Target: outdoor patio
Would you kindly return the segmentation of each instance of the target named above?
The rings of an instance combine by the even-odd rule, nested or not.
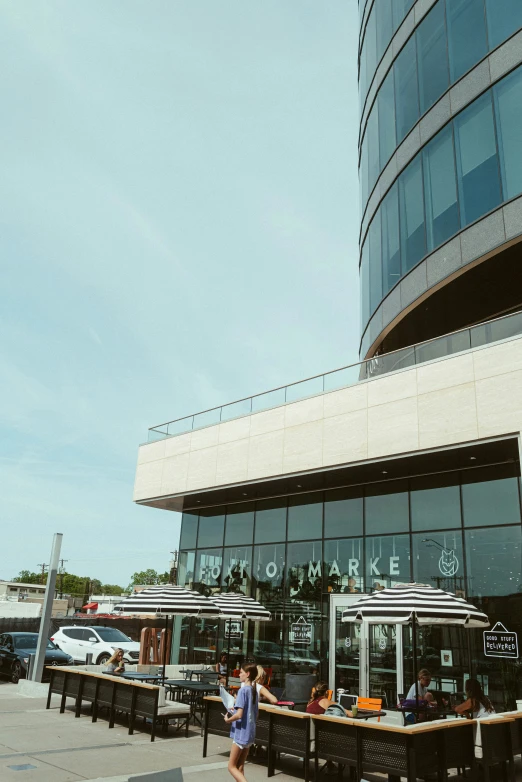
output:
[[[35,782],[76,782],[82,780],[104,780],[112,782],[126,782],[129,775],[170,769],[181,766],[185,778],[214,782],[223,782],[231,779],[226,767],[230,741],[214,736],[209,736],[208,758],[203,759],[200,731],[191,726],[189,738],[171,728],[167,738],[160,731],[155,742],[151,744],[149,730],[142,731],[140,722],[134,735],[128,736],[126,724],[117,724],[111,731],[105,718],[93,724],[89,717],[89,707],[84,708],[80,719],[75,719],[72,709],[73,703],[69,699],[65,714],[59,715],[59,697],[53,696],[52,707],[48,712],[45,708],[45,698],[29,698],[18,694],[16,685],[1,681],[0,687],[0,779],[4,782],[31,780]],[[303,778],[302,763],[289,757],[282,762],[282,770],[277,770],[275,776],[281,782]],[[257,761],[247,766],[248,781],[257,782],[267,779],[266,759],[261,755]],[[368,775],[369,782],[384,782],[385,777],[381,775]],[[522,779],[522,766],[518,758],[517,779]]]

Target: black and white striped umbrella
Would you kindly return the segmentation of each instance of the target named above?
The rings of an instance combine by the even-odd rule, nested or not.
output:
[[[423,584],[411,583],[398,585],[362,597],[343,612],[342,622],[366,622],[374,624],[407,624],[414,621],[421,625],[461,625],[468,628],[477,627],[485,628],[489,626],[488,616],[465,600],[449,592]]]
[[[267,621],[271,619],[271,615],[269,611],[256,600],[241,593],[235,593],[234,592],[213,594],[211,599],[217,605],[220,610],[220,617],[228,619],[242,620]]]
[[[212,600],[196,591],[186,589],[180,586],[170,585],[148,587],[131,595],[121,602],[114,606],[113,612],[129,614],[146,614],[144,613],[178,616],[216,617],[220,615],[220,609]]]

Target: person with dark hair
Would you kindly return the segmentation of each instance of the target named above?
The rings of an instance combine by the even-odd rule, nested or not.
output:
[[[331,699],[328,698],[328,683],[323,681],[319,681],[312,690],[311,698],[307,705],[306,710],[307,713],[319,715],[324,714],[326,710],[332,703]]]
[[[215,666],[215,670],[219,675],[219,684],[225,684],[226,680],[227,671],[228,657],[227,653],[223,651],[220,656],[219,660]]]
[[[230,736],[233,741],[228,764],[228,770],[236,782],[247,782],[244,773],[244,768],[250,747],[254,744],[259,703],[259,699],[256,684],[256,679],[258,675],[258,667],[254,664],[243,664],[239,675],[242,685],[238,692],[233,714],[226,714],[224,718],[226,723],[231,723],[231,729]]]
[[[456,713],[461,714],[470,713],[473,719],[477,719],[496,712],[490,700],[484,693],[480,684],[476,679],[471,678],[466,681],[465,687],[465,691],[467,698],[465,702],[454,707]]]

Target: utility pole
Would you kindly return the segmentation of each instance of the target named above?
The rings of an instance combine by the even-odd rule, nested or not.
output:
[[[45,573],[48,568],[48,564],[40,563],[36,566],[42,569],[41,570],[40,583],[43,584],[44,582],[44,577]]]
[[[60,558],[60,567],[59,571],[60,579],[60,599],[64,598],[63,597],[63,583],[64,567],[64,563],[69,561],[62,558],[61,560]]]

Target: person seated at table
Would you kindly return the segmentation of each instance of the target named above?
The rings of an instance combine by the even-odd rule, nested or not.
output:
[[[415,682],[410,688],[406,696],[406,700],[415,700],[417,696],[418,699],[426,702],[432,705],[436,705],[436,702],[433,696],[434,695],[427,690],[431,682],[431,674],[429,670],[425,669],[421,669],[418,673],[417,691]]]
[[[473,719],[478,719],[492,713],[496,712],[490,700],[484,693],[478,680],[470,678],[466,682],[465,687],[465,691],[467,698],[464,703],[454,706],[454,711],[458,714],[471,714]]]
[[[116,649],[111,657],[107,661],[105,671],[110,672],[117,673],[121,673],[125,671],[125,668],[123,660],[124,653],[122,649]]]
[[[332,700],[328,698],[328,683],[323,681],[319,681],[312,690],[311,698],[306,707],[306,712],[310,714],[322,715],[333,702]]]
[[[256,686],[257,691],[260,699],[267,701],[272,704],[276,704],[278,702],[278,698],[265,687],[266,674],[264,668],[258,664],[257,667],[258,674],[255,680]]]
[[[343,592],[346,593],[360,593],[361,589],[357,588],[357,584],[356,580],[352,577],[351,576],[348,580],[348,585],[344,587]]]
[[[219,660],[215,666],[215,670],[219,675],[219,683],[224,685],[226,681],[228,657],[226,652],[222,652]]]

